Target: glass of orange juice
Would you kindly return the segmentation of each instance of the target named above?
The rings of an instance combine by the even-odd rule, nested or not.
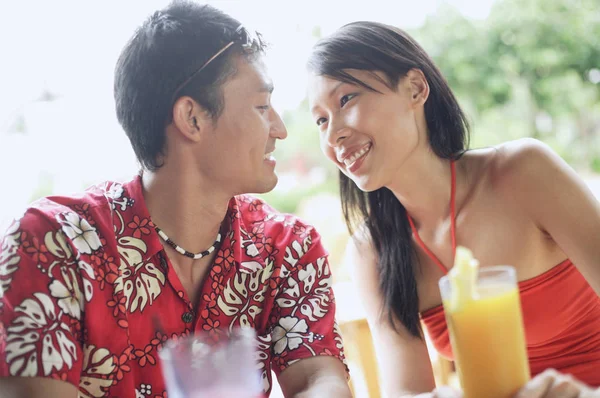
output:
[[[530,375],[516,272],[512,266],[488,266],[480,268],[476,267],[471,274],[458,272],[442,277],[439,283],[453,351],[460,382],[465,398],[510,398],[530,379]]]

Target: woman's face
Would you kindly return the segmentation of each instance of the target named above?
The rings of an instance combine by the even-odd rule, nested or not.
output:
[[[347,83],[325,76],[311,76],[309,84],[309,103],[313,118],[319,129],[322,151],[342,172],[354,181],[361,190],[369,192],[390,185],[404,163],[423,142],[427,145],[427,135],[423,111],[423,105],[428,93],[428,87],[423,75],[419,70],[412,70],[398,82],[397,86],[391,88],[386,85],[387,79],[383,73],[358,70],[346,70],[349,74],[367,84],[379,92],[372,91],[357,85]]]

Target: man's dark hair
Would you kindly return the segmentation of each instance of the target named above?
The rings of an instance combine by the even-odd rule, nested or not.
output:
[[[166,126],[172,121],[172,107],[180,96],[188,96],[198,102],[216,121],[224,108],[222,84],[235,73],[235,56],[239,55],[252,56],[251,52],[236,43],[212,61],[174,96],[178,87],[220,50],[233,40],[240,22],[214,7],[183,0],[175,0],[165,8],[154,13],[139,27],[122,51],[115,69],[114,92],[117,117],[130,140],[138,160],[145,169],[154,170],[161,167],[160,156],[164,154]],[[261,41],[254,49],[259,53],[265,49]]]

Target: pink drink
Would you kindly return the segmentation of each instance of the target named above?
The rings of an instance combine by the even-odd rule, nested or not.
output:
[[[257,368],[257,344],[254,329],[233,330],[230,335],[216,342],[205,334],[198,334],[176,341],[170,341],[165,345],[160,354],[162,371],[169,397],[174,398],[258,398],[262,397],[261,376]]]
[[[224,387],[222,388],[217,388],[206,390],[201,391],[196,393],[192,392],[191,395],[186,396],[182,395],[173,395],[172,398],[261,398],[260,394],[249,395],[248,391],[241,388],[230,388]]]

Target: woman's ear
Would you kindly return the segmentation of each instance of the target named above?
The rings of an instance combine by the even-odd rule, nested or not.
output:
[[[415,105],[418,104],[423,105],[426,101],[428,97],[430,91],[428,82],[425,76],[421,70],[417,69],[410,69],[405,78],[407,83],[408,83],[411,95],[411,100]]]

